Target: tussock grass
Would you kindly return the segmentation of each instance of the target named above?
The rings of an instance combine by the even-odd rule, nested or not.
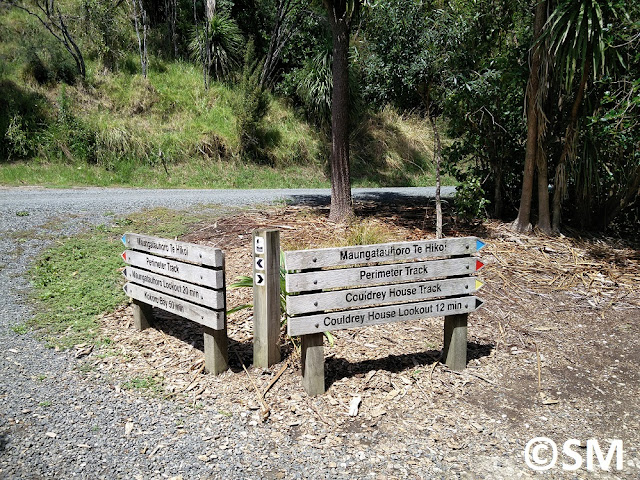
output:
[[[434,138],[429,122],[416,114],[400,114],[390,106],[380,112],[372,115],[352,135],[353,186],[367,187],[372,186],[414,186],[435,185]],[[455,183],[453,179],[443,175],[443,184],[450,185]]]

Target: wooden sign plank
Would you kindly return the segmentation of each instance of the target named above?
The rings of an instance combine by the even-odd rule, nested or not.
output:
[[[468,275],[476,271],[477,261],[476,257],[465,257],[453,259],[436,260],[398,264],[391,264],[368,267],[361,267],[300,273],[286,274],[286,290],[290,293],[338,288],[357,287],[415,281],[421,281],[445,277]]]
[[[341,309],[417,301],[441,297],[447,297],[472,294],[476,291],[478,282],[473,276],[460,278],[398,284],[374,287],[287,296],[286,301],[287,315],[298,315],[307,313]]]
[[[224,287],[223,270],[215,270],[190,264],[174,261],[169,259],[131,250],[126,250],[122,256],[125,261],[130,264],[137,267],[184,281],[216,289],[220,289]]]
[[[225,326],[223,310],[218,311],[212,310],[172,296],[162,293],[131,283],[126,283],[123,289],[128,296],[145,303],[173,313],[215,330],[222,330]]]
[[[287,271],[304,270],[328,267],[372,263],[391,262],[463,255],[469,255],[474,253],[485,245],[475,237],[462,237],[460,238],[449,238],[438,240],[426,240],[411,242],[403,242],[357,246],[291,251],[285,252],[285,267]]]
[[[448,316],[471,312],[480,307],[483,302],[474,296],[463,296],[430,301],[352,310],[325,313],[307,316],[289,318],[287,322],[288,334],[292,336],[312,334],[329,331],[420,319],[431,317]]]
[[[215,309],[224,309],[224,294],[223,290],[214,290],[198,285],[192,284],[130,266],[127,266],[123,272],[123,274],[128,281],[183,299],[187,300],[193,303],[209,307]]]
[[[179,241],[132,233],[125,233],[121,239],[126,247],[135,250],[142,251],[159,256],[173,259],[197,265],[204,265],[219,268],[223,266],[223,255],[220,249],[205,246],[197,245]]]

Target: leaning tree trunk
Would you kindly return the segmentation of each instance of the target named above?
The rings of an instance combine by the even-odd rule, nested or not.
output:
[[[336,222],[347,222],[354,216],[350,181],[349,148],[349,72],[348,55],[350,24],[345,0],[335,0],[331,2],[326,2],[332,31],[333,43],[333,56],[332,75],[333,79],[332,100],[332,148],[330,161],[331,171],[331,203],[329,220]]]

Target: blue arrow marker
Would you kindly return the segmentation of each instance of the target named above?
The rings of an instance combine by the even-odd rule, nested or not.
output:
[[[477,251],[481,249],[485,246],[485,243],[478,239],[476,241],[476,249]]]
[[[123,236],[121,238],[122,243],[126,246],[126,234],[123,234]]]

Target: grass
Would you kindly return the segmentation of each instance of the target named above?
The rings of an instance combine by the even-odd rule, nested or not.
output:
[[[127,231],[135,231],[157,236],[174,237],[186,233],[191,225],[198,223],[213,213],[210,209],[203,208],[198,215],[182,213],[163,208],[133,214],[110,225],[98,226],[83,234],[65,239],[43,253],[37,260],[31,270],[37,313],[26,325],[15,326],[16,333],[24,333],[29,328],[33,328],[46,342],[48,346],[65,349],[81,343],[92,343],[98,345],[110,345],[110,339],[101,337],[98,322],[99,316],[125,302],[127,298],[122,290],[124,280],[120,272],[124,265],[120,256],[124,248],[119,238]]]
[[[145,390],[151,393],[157,393],[161,390],[162,384],[162,380],[154,376],[148,375],[150,376],[135,376],[131,378],[127,381],[122,384],[122,388],[130,390]]]

